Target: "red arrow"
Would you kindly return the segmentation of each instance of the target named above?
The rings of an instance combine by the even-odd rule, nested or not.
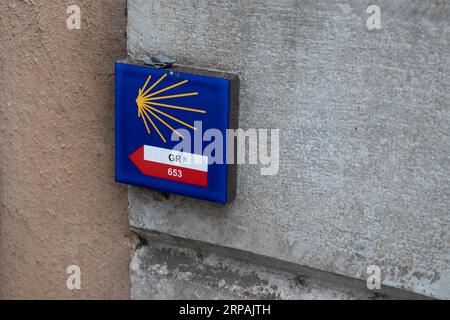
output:
[[[208,171],[203,171],[183,167],[159,162],[144,160],[144,145],[130,155],[129,158],[140,171],[143,175],[164,179],[175,181],[182,183],[200,186],[203,187],[207,187],[208,181]]]

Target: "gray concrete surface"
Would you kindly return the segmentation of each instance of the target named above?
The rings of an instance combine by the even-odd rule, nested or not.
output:
[[[241,74],[240,127],[245,128],[280,128],[280,170],[277,176],[260,176],[258,166],[240,166],[238,172],[238,196],[233,204],[223,207],[182,197],[163,195],[158,192],[129,187],[130,223],[132,228],[159,232],[204,243],[241,250],[357,279],[366,279],[366,268],[374,263],[383,269],[383,285],[438,298],[450,298],[450,249],[449,226],[450,181],[449,134],[450,33],[449,28],[450,3],[443,1],[376,1],[381,8],[382,30],[366,30],[367,8],[373,1],[255,1],[250,3],[242,1],[171,0],[159,1],[130,0],[128,16],[128,54],[135,59],[160,52],[174,56],[184,65],[220,69]],[[139,266],[143,252],[137,251],[133,267]]]
[[[362,299],[366,300],[379,299],[389,299],[390,297],[369,290],[350,288],[341,284],[327,282],[303,275],[265,267],[255,264],[204,251],[150,239],[142,241],[137,248],[132,260],[130,270],[132,282],[131,298],[136,300],[153,299],[255,299],[262,300],[285,299],[311,300],[316,299],[326,300],[351,299]]]

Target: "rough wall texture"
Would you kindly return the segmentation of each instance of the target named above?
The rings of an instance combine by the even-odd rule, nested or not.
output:
[[[239,260],[196,248],[186,248],[183,240],[177,245],[152,239],[138,246],[130,267],[132,284],[131,299],[256,299],[260,300],[283,299],[309,300],[318,299],[336,300],[341,299],[387,299],[387,296],[359,288],[353,288],[342,284],[322,280],[293,272],[270,268],[243,260]]]
[[[156,53],[174,55],[182,64],[219,69],[239,73],[241,78],[240,126],[244,128],[281,128],[281,159],[279,175],[273,177],[261,176],[256,166],[240,166],[238,173],[238,198],[233,204],[223,207],[176,196],[165,197],[156,192],[130,187],[130,224],[135,229],[166,234],[229,248],[234,248],[358,279],[366,279],[366,267],[375,264],[382,268],[384,285],[439,298],[450,298],[450,257],[449,218],[450,186],[449,134],[450,32],[448,26],[450,3],[445,1],[376,1],[381,8],[382,30],[368,31],[366,27],[367,8],[374,1],[269,1],[170,0],[158,1],[129,0],[128,53],[135,59]],[[142,252],[137,251],[135,259],[141,259]]]
[[[125,55],[126,0],[76,1],[57,1],[1,0],[0,5],[0,250],[0,298],[129,298],[129,263],[130,237],[127,225],[127,202],[125,189],[114,184],[113,155],[114,76],[113,61]],[[81,7],[82,19],[81,30],[68,30],[66,26],[66,7],[74,2]],[[82,290],[71,292],[66,287],[66,267],[73,264],[80,265]]]

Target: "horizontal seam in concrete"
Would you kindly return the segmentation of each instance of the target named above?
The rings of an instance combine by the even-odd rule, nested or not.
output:
[[[285,271],[305,276],[338,286],[342,286],[369,292],[373,294],[384,295],[394,299],[409,299],[420,300],[433,298],[409,291],[393,287],[382,285],[381,289],[376,291],[367,289],[365,281],[309,267],[262,255],[257,254],[243,250],[216,245],[201,241],[184,238],[170,235],[170,234],[138,228],[131,226],[131,230],[141,237],[158,240],[168,244],[220,255],[249,263],[253,263],[276,270]]]

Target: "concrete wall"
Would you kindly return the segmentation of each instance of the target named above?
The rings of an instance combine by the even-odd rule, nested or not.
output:
[[[241,97],[240,125],[244,128],[281,128],[281,162],[278,176],[262,177],[257,166],[240,166],[238,174],[238,197],[234,203],[225,207],[133,187],[128,188],[130,224],[141,240],[135,245],[127,224],[127,189],[114,183],[113,160],[113,61],[125,56],[126,0],[75,1],[82,9],[82,30],[67,30],[65,9],[73,1],[27,1],[11,0],[0,5],[0,298],[128,298],[131,278],[131,298],[321,298],[370,299],[425,296],[450,299],[450,255],[449,102],[450,64],[447,51],[450,46],[448,23],[450,5],[442,1],[283,1],[129,0],[128,55],[139,59],[155,53],[173,54],[182,64],[220,69],[241,74]],[[366,267],[375,263],[383,270],[383,291],[365,291]],[[82,269],[82,291],[69,291],[66,287],[66,268],[75,263]],[[382,30],[366,30],[366,9],[370,3],[381,6]]]
[[[250,261],[253,259],[230,257],[230,252],[223,253],[213,252],[215,248],[206,248],[202,245],[196,246],[185,239],[179,240],[165,238],[161,242],[161,236],[145,239],[136,249],[130,268],[132,284],[131,299],[257,299],[261,300],[282,299],[327,299],[331,300],[342,299],[363,299],[367,300],[378,299],[388,299],[392,297],[375,292],[371,292],[355,285],[349,286],[347,282],[335,277],[320,277],[308,274],[302,270],[290,270],[278,262],[270,266]]]
[[[165,53],[176,57],[182,64],[220,69],[241,74],[240,125],[244,128],[280,128],[281,171],[275,176],[260,176],[258,166],[240,166],[238,172],[238,198],[230,205],[222,207],[182,197],[163,195],[154,191],[130,187],[129,192],[131,228],[142,236],[159,239],[160,245],[146,245],[146,240],[135,252],[132,267],[132,294],[134,298],[195,297],[209,296],[224,297],[222,287],[203,281],[192,281],[173,267],[169,256],[161,260],[161,248],[168,237],[177,241],[178,250],[190,257],[193,242],[195,248],[213,254],[218,251],[229,258],[267,266],[276,274],[275,268],[289,269],[290,275],[284,276],[284,287],[270,291],[278,297],[322,297],[322,294],[306,296],[301,292],[285,294],[291,276],[308,273],[312,278],[343,279],[341,285],[361,289],[367,276],[367,266],[375,264],[382,268],[383,288],[391,287],[401,292],[450,299],[450,254],[449,221],[450,185],[449,134],[450,32],[448,26],[450,3],[443,1],[314,1],[272,0],[246,1],[167,0],[161,1],[129,0],[128,52],[131,57],[141,59],[156,53]],[[381,7],[382,30],[368,31],[366,27],[367,8],[372,3]],[[191,258],[184,270],[200,280],[202,272],[206,279],[214,264]],[[249,289],[242,280],[238,292],[227,291],[227,296],[243,296]],[[228,284],[229,274],[221,278]],[[171,290],[161,284],[171,284]]]
[[[114,101],[114,60],[126,55],[126,0],[34,1],[9,0],[0,2],[0,244],[0,299],[23,298],[129,298],[129,254],[131,237],[127,224],[127,201],[125,188],[114,183],[113,119]],[[66,26],[66,8],[73,2],[81,7],[82,19],[81,30],[68,30]],[[81,267],[81,291],[69,291],[66,287],[66,268],[73,263]]]

